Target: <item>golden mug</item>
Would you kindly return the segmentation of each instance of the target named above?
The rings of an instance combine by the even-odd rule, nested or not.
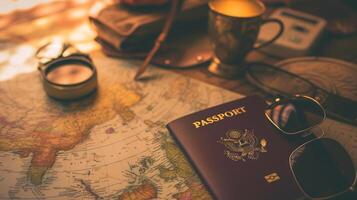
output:
[[[227,78],[233,78],[244,74],[245,68],[245,57],[251,50],[263,47],[272,43],[281,36],[284,30],[284,25],[279,19],[263,19],[262,16],[266,9],[263,3],[257,0],[213,0],[209,2],[210,13],[209,11],[209,21],[208,28],[213,47],[213,58],[208,70],[212,73]],[[274,23],[278,24],[280,28],[276,35],[270,40],[261,44],[255,44],[259,32],[260,26],[267,23]]]

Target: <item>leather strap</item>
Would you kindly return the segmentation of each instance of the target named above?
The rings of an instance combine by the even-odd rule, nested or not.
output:
[[[137,71],[137,72],[134,78],[136,79],[134,80],[138,80],[143,73],[144,73],[147,68],[149,63],[150,63],[157,52],[161,46],[164,41],[165,41],[168,34],[170,30],[173,23],[174,19],[182,4],[182,1],[184,0],[173,0],[172,4],[171,5],[170,11],[167,18],[162,31],[156,40],[154,45],[153,47],[148,54],[143,63]]]
[[[194,28],[187,28],[187,30],[174,30],[180,33],[178,34],[170,34],[167,40],[158,52],[153,58],[151,62],[153,64],[168,68],[189,68],[206,63],[210,61],[212,57],[211,44],[207,32],[206,27],[204,24],[200,27],[199,25]],[[112,57],[116,57],[128,59],[143,59],[147,56],[147,51],[132,51],[120,50],[114,47],[110,44],[99,38],[95,39],[101,44],[103,52],[107,55]]]

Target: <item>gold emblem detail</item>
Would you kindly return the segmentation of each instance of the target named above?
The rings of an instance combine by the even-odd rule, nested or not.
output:
[[[244,131],[238,130],[231,130],[226,133],[226,138],[222,137],[217,142],[221,143],[228,149],[223,152],[230,159],[234,161],[246,161],[247,158],[253,160],[257,160],[259,157],[259,153],[263,153],[267,152],[266,147],[268,142],[264,138],[259,141],[255,135],[254,134],[254,130],[250,130],[246,129]]]
[[[270,174],[264,177],[267,182],[270,183],[280,180],[280,178],[278,174],[277,173],[273,173],[271,174]]]

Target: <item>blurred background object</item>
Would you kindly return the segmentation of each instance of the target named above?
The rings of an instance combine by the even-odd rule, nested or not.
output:
[[[20,0],[16,1],[12,0],[5,0],[0,2],[0,39],[1,43],[4,41],[21,42],[39,39],[43,39],[48,36],[53,34],[60,35],[67,29],[75,28],[79,28],[81,24],[87,21],[90,9],[97,1],[93,0],[75,0],[69,1],[47,0],[38,0],[30,1]],[[82,39],[78,36],[76,36],[77,40],[86,40],[83,34]]]
[[[357,32],[357,2],[354,0],[312,0],[314,1],[308,0],[293,0],[289,5],[289,7],[305,12],[319,16],[327,20],[328,22],[327,29],[331,32],[335,34],[353,34]]]
[[[80,16],[84,11],[78,12],[80,10],[71,10],[74,9],[84,9],[88,10],[93,4],[96,0],[73,0],[69,1],[49,0],[34,0],[30,1],[26,0],[2,0],[0,3],[0,30],[4,29],[8,29],[9,27],[23,23],[43,17],[70,10],[72,11],[72,15]]]
[[[356,0],[262,0],[267,4],[272,5],[285,6],[321,17],[328,21],[327,30],[335,34],[340,34],[344,35],[349,34],[353,34],[357,32],[357,4]]]
[[[272,44],[267,46],[260,50],[266,53],[283,58],[305,56],[311,54],[321,41],[321,39],[325,32],[327,22],[323,18],[319,17],[299,11],[284,7],[275,9],[269,16],[269,18],[273,18],[281,20],[285,28],[282,36],[278,39]],[[270,40],[279,29],[279,26],[273,24],[262,26],[258,37],[258,41],[263,42]]]
[[[25,0],[1,0],[0,6],[0,80],[7,80],[19,74],[37,70],[37,61],[34,57],[37,48],[51,41],[58,39],[76,44],[76,47],[81,51],[86,53],[100,48],[98,44],[93,43],[96,34],[89,25],[88,16],[97,3],[103,4],[111,2],[104,0],[99,1],[93,0],[60,0],[35,0],[31,1]]]
[[[100,43],[105,54],[115,57],[137,59],[143,59],[149,52],[163,28],[168,16],[169,6],[157,7],[130,7],[120,4],[113,4],[102,8],[99,12],[90,15],[90,19],[95,28],[97,35],[96,40]],[[208,8],[206,4],[208,0],[185,0],[180,11],[175,18],[174,24],[165,41],[158,52],[153,58],[151,63],[162,66],[172,68],[172,67],[185,68],[199,65],[208,61],[211,57],[211,53],[210,42],[208,38],[206,29]]]

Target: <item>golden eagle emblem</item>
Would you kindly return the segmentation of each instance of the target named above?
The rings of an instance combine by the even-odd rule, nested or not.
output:
[[[267,144],[267,140],[263,138],[259,141],[257,137],[254,134],[254,130],[250,130],[246,129],[244,131],[238,130],[231,130],[226,133],[226,138],[222,137],[217,142],[221,143],[228,149],[223,152],[230,159],[234,161],[240,161],[238,160],[246,161],[247,158],[253,160],[257,160],[259,157],[259,153],[263,153],[267,152],[266,148]]]

